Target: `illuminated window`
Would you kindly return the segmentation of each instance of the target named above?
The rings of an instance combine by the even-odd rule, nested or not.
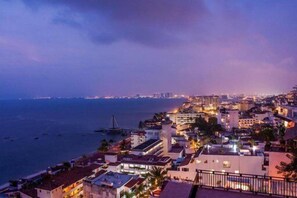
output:
[[[223,168],[230,168],[231,166],[230,162],[228,161],[223,161]]]
[[[196,160],[197,165],[198,164],[201,163],[201,160]]]
[[[235,174],[236,172],[238,175],[239,171],[240,170],[235,170]]]

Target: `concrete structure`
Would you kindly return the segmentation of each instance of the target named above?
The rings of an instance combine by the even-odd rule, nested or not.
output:
[[[188,155],[178,168],[178,171],[169,171],[168,174],[171,178],[175,178],[179,180],[194,180],[195,175],[197,170],[204,170],[225,172],[236,173],[248,174],[261,175],[268,175],[268,170],[264,166],[264,162],[265,158],[263,152],[257,150],[253,151],[249,150],[240,150],[234,145],[228,145],[221,147],[221,145],[215,146],[209,146],[209,145],[198,151],[195,155]]]
[[[130,153],[136,155],[156,155],[156,156],[160,155],[164,152],[163,147],[163,140],[155,139],[150,139],[145,142],[139,145],[131,150]]]
[[[169,120],[167,121],[162,122],[162,126],[161,139],[163,143],[163,155],[169,154],[167,153],[171,150],[172,146],[172,133],[174,132],[171,132],[176,130],[172,128],[172,121]]]
[[[135,131],[137,132],[132,132],[131,135],[131,147],[133,148],[145,142],[146,140],[146,135],[145,137],[146,132],[144,131]]]
[[[79,167],[75,167],[70,170],[65,170],[54,175],[44,180],[39,184],[35,187],[27,189],[21,190],[20,196],[23,198],[33,197],[50,198],[73,197],[75,198],[81,196],[83,192],[83,180],[88,177],[100,173],[100,165],[93,164],[86,167],[81,168]]]
[[[239,126],[239,111],[237,110],[233,110],[234,109],[230,110],[226,110],[222,111],[219,112],[217,117],[218,119],[218,124],[220,124],[228,131],[232,131],[233,128],[238,128]]]
[[[152,139],[160,139],[160,135],[162,128],[161,124],[160,126],[158,126],[147,128],[145,130],[145,141]]]
[[[121,172],[125,173],[141,175],[144,175],[150,171],[154,166],[165,169],[171,167],[171,161],[170,157],[158,157],[153,155],[139,156],[131,155],[130,155],[123,157],[123,159],[121,161]]]
[[[242,129],[246,129],[252,127],[255,123],[256,125],[256,119],[255,119],[252,117],[242,117],[240,118],[239,119],[239,128]]]
[[[135,175],[128,175],[119,173],[111,172],[107,172],[106,174],[102,174],[96,177],[86,179],[84,182],[83,189],[83,197],[88,198],[119,198],[123,196],[125,191],[127,191],[127,189],[124,185],[128,184],[131,180],[139,178]]]
[[[249,100],[244,100],[240,102],[239,106],[239,110],[242,111],[247,111],[254,107],[255,105],[253,101]]]

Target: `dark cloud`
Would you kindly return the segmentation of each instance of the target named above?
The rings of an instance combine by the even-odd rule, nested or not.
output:
[[[188,29],[196,26],[203,17],[208,14],[208,10],[203,1],[161,0],[163,1],[154,0],[150,1],[144,0],[129,0],[125,1],[109,0],[95,0],[42,0],[36,1],[28,0],[24,0],[25,4],[33,8],[36,8],[44,6],[55,6],[66,10],[70,9],[74,12],[78,13],[84,18],[86,29],[94,42],[105,44],[108,44],[123,39],[136,42],[147,45],[160,47],[163,46],[169,46],[179,44],[181,40],[179,34],[181,34]],[[64,13],[63,17],[57,17],[52,20],[56,23],[62,23],[75,27],[80,26],[80,24]]]

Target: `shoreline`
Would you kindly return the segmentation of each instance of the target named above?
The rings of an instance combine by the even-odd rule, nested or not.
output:
[[[0,191],[10,186],[10,185],[9,181],[19,180],[24,179],[29,179],[37,176],[47,172],[47,170],[45,169],[38,171],[29,175],[24,176],[17,179],[10,179],[10,180],[3,184],[0,184]],[[78,157],[73,158],[69,160],[65,160],[64,162],[75,162],[83,157],[84,155],[89,156],[101,151],[96,150],[82,155]],[[125,140],[130,139],[130,137],[123,136],[127,138],[123,138],[123,139],[111,143],[109,150],[118,144],[122,141]],[[59,165],[63,163],[63,161],[58,163],[53,166],[47,166],[50,167],[54,167]],[[115,135],[115,137],[118,136],[122,136],[120,135]],[[133,130],[138,130],[136,129],[130,129]],[[101,141],[104,140],[103,138]],[[98,146],[100,146],[99,144]],[[109,152],[108,150],[107,152]]]

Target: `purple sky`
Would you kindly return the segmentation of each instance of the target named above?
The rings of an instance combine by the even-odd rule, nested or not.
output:
[[[51,96],[69,97],[74,96],[109,95],[130,95],[169,91],[188,94],[233,93],[271,93],[286,92],[297,83],[297,1],[278,0],[258,1],[230,0],[226,1],[220,0],[190,1],[182,0],[24,0],[1,0],[0,5],[0,98]]]

